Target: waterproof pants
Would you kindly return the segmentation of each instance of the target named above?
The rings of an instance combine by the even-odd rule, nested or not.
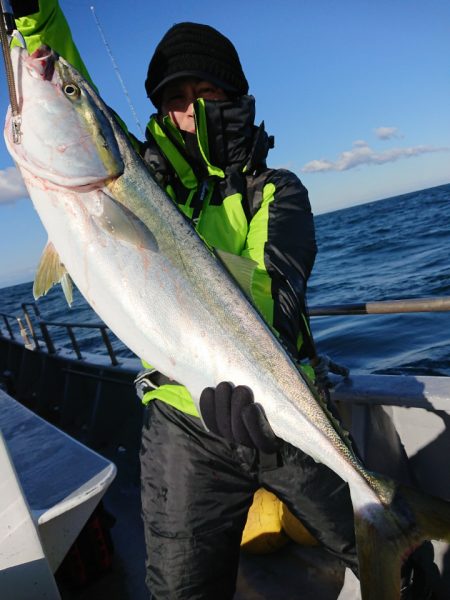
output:
[[[242,533],[254,492],[261,487],[273,492],[333,554],[357,571],[352,507],[348,487],[335,473],[287,443],[275,455],[264,455],[249,448],[231,443],[206,431],[199,419],[185,414],[158,400],[153,400],[146,409],[142,438],[141,457],[142,505],[147,553],[147,584],[154,600],[232,600],[235,589]]]

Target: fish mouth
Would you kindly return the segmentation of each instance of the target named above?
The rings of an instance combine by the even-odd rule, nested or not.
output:
[[[26,64],[30,74],[34,77],[44,80],[51,81],[53,77],[55,69],[55,64],[58,57],[48,46],[41,46],[25,59]]]
[[[5,129],[5,139],[8,149],[27,181],[38,187],[59,187],[75,191],[88,191],[105,185],[123,173],[123,163],[113,135],[107,122],[92,104],[87,93],[85,102],[75,102],[65,96],[64,84],[77,78],[75,70],[64,72],[64,62],[58,54],[46,46],[41,46],[30,55],[25,49],[17,47],[12,49],[13,66],[20,110],[22,137],[20,145],[13,142],[12,112],[8,111]],[[102,136],[103,129],[107,132],[105,140]],[[50,128],[45,124],[52,123]]]

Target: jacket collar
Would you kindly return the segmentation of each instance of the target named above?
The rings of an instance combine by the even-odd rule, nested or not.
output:
[[[245,95],[232,100],[222,101],[212,101],[200,99],[195,102],[196,133],[196,145],[190,138],[187,144],[186,139],[167,116],[153,115],[147,127],[146,137],[149,142],[155,141],[164,156],[181,177],[185,180],[188,167],[195,173],[195,179],[209,176],[224,177],[226,172],[233,170],[248,172],[265,165],[265,161],[268,151],[273,145],[273,138],[266,134],[263,123],[258,127],[254,126],[255,110],[255,101],[253,96]]]

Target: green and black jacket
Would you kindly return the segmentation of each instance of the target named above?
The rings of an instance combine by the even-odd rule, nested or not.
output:
[[[211,101],[200,99],[195,103],[196,134],[186,134],[179,131],[167,116],[153,115],[147,126],[146,141],[137,145],[144,160],[181,211],[193,221],[199,234],[211,247],[252,259],[258,266],[252,277],[251,299],[265,319],[278,333],[282,341],[295,358],[304,358],[312,355],[305,305],[306,283],[312,269],[316,252],[314,225],[307,191],[295,174],[283,169],[269,169],[266,165],[267,154],[273,142],[266,133],[263,125],[254,126],[255,105],[253,96],[242,96],[226,101]],[[31,53],[43,42],[57,51],[89,79],[89,75],[75,47],[65,18],[56,0],[40,2],[40,11],[20,18],[17,23]],[[192,400],[184,387],[169,382],[144,395],[144,402],[158,398],[190,414],[198,415]],[[151,362],[152,357],[142,357]]]
[[[255,108],[254,97],[241,96],[228,101],[211,101],[200,99],[195,102],[196,134],[187,134],[179,131],[167,116],[153,115],[147,127],[147,141],[141,147],[142,155],[160,183],[185,215],[194,221],[197,231],[211,247],[251,259],[258,265],[252,279],[251,298],[267,322],[274,327],[289,350],[297,359],[312,355],[304,300],[307,281],[315,259],[316,249],[313,218],[307,192],[295,173],[282,169],[269,169],[266,165],[266,156],[273,142],[265,132],[264,125],[254,126]],[[145,402],[169,392],[168,386],[146,393]],[[178,406],[178,399],[166,397],[165,401]],[[172,385],[170,392],[179,392]],[[188,412],[183,400],[183,409]]]

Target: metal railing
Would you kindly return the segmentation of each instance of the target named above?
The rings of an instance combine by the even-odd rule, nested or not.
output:
[[[49,354],[57,354],[56,347],[50,332],[49,327],[53,327],[65,329],[73,350],[77,358],[81,360],[83,357],[78,339],[75,334],[75,329],[85,329],[98,330],[112,365],[116,367],[119,363],[108,333],[109,329],[104,323],[73,323],[43,320],[38,307],[35,303],[24,303],[21,305],[23,312],[23,316],[26,326],[22,322],[22,318],[6,313],[0,313],[2,319],[11,340],[17,340],[11,322],[18,325],[20,333],[25,345],[30,349],[40,351],[44,346]],[[40,337],[38,334],[37,329],[40,331]]]
[[[75,334],[74,329],[95,329],[99,331],[105,348],[113,366],[119,364],[108,334],[109,328],[103,323],[74,323],[47,321],[43,319],[36,303],[22,303],[22,307],[26,328],[22,322],[22,318],[6,313],[0,313],[0,317],[11,340],[16,340],[11,321],[18,325],[20,334],[27,348],[41,350],[43,342],[48,353],[57,354],[56,348],[48,327],[56,327],[65,329],[74,352],[78,359],[83,358],[79,343]],[[438,298],[429,298],[390,300],[363,303],[332,305],[326,305],[309,307],[309,313],[311,317],[322,316],[345,316],[371,314],[392,314],[422,312],[450,312],[450,297],[440,297]],[[39,329],[41,338],[37,334],[34,320]],[[30,308],[34,312],[33,316],[30,315]]]
[[[0,313],[0,315],[3,321],[10,338],[14,340],[16,339],[12,328],[10,324],[10,320],[14,321],[14,322],[18,321],[16,316],[5,313]]]

